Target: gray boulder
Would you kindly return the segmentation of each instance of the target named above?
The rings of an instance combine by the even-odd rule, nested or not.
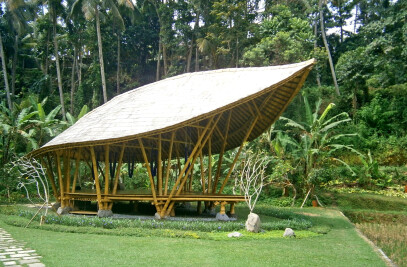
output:
[[[245,225],[246,225],[246,230],[250,232],[258,233],[260,230],[261,223],[260,218],[257,214],[253,213],[250,213],[248,216],[248,218]]]
[[[284,232],[283,237],[296,237],[295,232],[290,228],[286,228]]]
[[[229,221],[229,217],[225,214],[217,213],[216,216],[216,220],[223,221]]]
[[[60,206],[57,210],[57,214],[60,215],[68,214],[72,209],[72,208],[68,206],[63,208],[61,207]]]
[[[105,217],[109,217],[113,216],[113,212],[110,210],[98,210],[97,216],[101,218]]]

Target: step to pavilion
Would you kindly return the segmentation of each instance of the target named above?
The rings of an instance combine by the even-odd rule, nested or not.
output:
[[[80,215],[96,215],[99,213],[96,211],[89,211],[79,210],[77,211],[72,211],[68,212],[71,214]]]

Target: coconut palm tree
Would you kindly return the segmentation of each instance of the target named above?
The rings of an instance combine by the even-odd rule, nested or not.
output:
[[[99,0],[76,0],[72,6],[71,11],[71,16],[75,16],[83,12],[84,15],[87,20],[95,20],[97,36],[99,59],[101,74],[102,86],[104,103],[108,101],[107,96],[106,81],[104,68],[103,51],[102,40],[100,26],[100,22],[101,16],[103,17],[107,10],[117,19],[124,25],[123,19],[119,11],[118,6],[121,5],[129,8],[134,9],[132,1],[128,0],[107,0],[103,1]]]

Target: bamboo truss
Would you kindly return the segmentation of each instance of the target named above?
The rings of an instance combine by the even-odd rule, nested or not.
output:
[[[153,130],[115,138],[74,142],[64,141],[55,146],[56,141],[34,152],[32,156],[41,157],[41,161],[47,168],[47,175],[50,181],[54,195],[60,202],[62,208],[73,206],[75,201],[96,201],[100,210],[112,210],[115,201],[147,201],[152,203],[161,219],[174,213],[175,203],[196,201],[198,213],[202,211],[202,200],[206,207],[220,205],[220,213],[226,213],[225,206],[230,204],[230,211],[233,215],[235,204],[244,200],[244,196],[239,196],[223,194],[246,142],[254,139],[270,127],[279,117],[301,88],[314,62],[309,62],[295,67],[295,71],[283,79],[271,85],[218,108],[178,123]],[[145,169],[148,175],[149,192],[125,192],[119,189],[119,182],[122,178],[122,168],[132,162],[136,162]],[[94,184],[94,190],[77,189],[78,182],[84,179],[91,180]],[[231,162],[226,168],[225,153],[232,148],[238,148]],[[86,122],[86,116],[77,123]],[[81,178],[86,172],[92,175]],[[214,155],[218,155],[217,162],[214,162]],[[199,164],[195,174],[194,165]],[[229,169],[226,175],[222,173],[227,168]],[[103,124],[103,129],[108,131]]]

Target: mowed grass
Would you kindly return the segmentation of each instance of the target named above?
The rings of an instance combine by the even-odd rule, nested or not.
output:
[[[215,240],[184,238],[117,236],[94,234],[67,233],[17,227],[7,224],[0,220],[0,226],[8,231],[14,238],[27,242],[27,246],[37,250],[39,254],[43,256],[42,262],[49,266],[192,266],[386,266],[382,260],[364,240],[360,238],[351,224],[336,210],[312,208],[291,210],[305,215],[313,223],[313,227],[324,229],[331,228],[326,234],[304,238],[291,238],[249,239]],[[215,233],[219,235],[228,233]]]
[[[345,215],[371,240],[380,248],[384,251],[389,258],[400,267],[407,267],[407,199],[395,197],[389,197],[366,194],[341,194],[336,196],[340,208],[344,210]]]

